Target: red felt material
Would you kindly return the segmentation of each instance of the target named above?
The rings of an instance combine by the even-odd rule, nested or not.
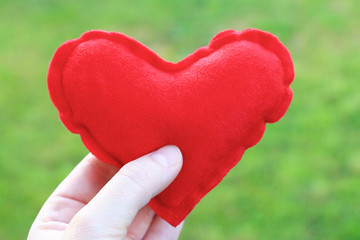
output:
[[[51,98],[58,110],[61,120],[71,132],[80,134],[83,144],[98,158],[119,168],[124,164],[168,144],[176,145],[182,150],[184,162],[182,170],[173,183],[165,190],[151,201],[150,205],[158,215],[174,226],[180,223],[189,213],[205,194],[217,185],[227,173],[241,158],[246,149],[256,144],[261,138],[265,129],[265,123],[278,121],[285,113],[292,99],[292,92],[289,86],[295,76],[291,57],[288,51],[277,38],[269,33],[254,29],[249,29],[239,32],[228,30],[220,33],[213,38],[208,46],[201,48],[177,63],[166,62],[145,46],[133,39],[120,33],[99,31],[90,31],[83,34],[80,38],[63,43],[57,50],[50,64],[48,75],[48,86]]]

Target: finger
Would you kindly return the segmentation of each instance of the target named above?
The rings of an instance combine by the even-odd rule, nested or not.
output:
[[[178,239],[183,226],[184,221],[178,225],[179,226],[174,227],[158,216],[156,216],[149,229],[144,238],[144,240],[151,240],[155,239],[160,240],[174,240]]]
[[[116,173],[118,170],[117,168],[109,164],[103,162],[99,160],[94,156],[90,152],[75,168],[64,180],[58,187],[54,192],[51,197],[56,196],[60,196],[69,198],[87,204],[100,190]]]
[[[130,225],[127,230],[127,234],[125,240],[142,239],[145,235],[149,228],[155,216],[155,214],[153,210],[148,206],[150,205],[147,205],[139,211]]]
[[[175,178],[181,169],[182,163],[182,157],[179,149],[175,146],[166,146],[152,153],[130,162],[123,167],[86,206],[79,211],[70,223],[65,233],[69,239],[97,239],[101,238],[112,239],[122,239],[126,236],[127,230],[137,213],[144,206],[155,196],[165,189]]]
[[[117,171],[117,168],[114,167],[99,160],[91,154],[88,154],[62,182],[44,204],[30,229],[29,236],[33,236],[36,232],[37,237],[33,239],[41,239],[39,235],[57,234],[65,229],[70,221],[76,213],[92,199],[96,194]]]

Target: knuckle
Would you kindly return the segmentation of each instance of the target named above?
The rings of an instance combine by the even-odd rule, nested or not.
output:
[[[124,239],[126,237],[127,233],[127,229],[125,228],[114,228],[112,229],[108,229],[108,231],[102,234],[104,235],[100,236],[99,235],[99,239]]]
[[[154,180],[150,173],[149,174],[149,170],[139,164],[131,164],[133,165],[128,164],[130,165],[125,165],[119,172],[119,174],[123,177],[127,179],[129,185],[132,189],[134,191],[139,194],[144,195],[146,196],[149,201],[153,196],[151,190],[150,192],[151,186],[155,185],[154,184]]]
[[[142,239],[137,233],[130,230],[131,231],[128,231],[126,236],[126,240],[140,240]]]
[[[77,229],[82,229],[91,228],[93,223],[92,218],[85,210],[85,208],[83,208],[74,216],[70,223],[71,223],[71,225]]]
[[[85,239],[88,239],[89,236],[94,237],[97,239],[124,239],[127,234],[127,228],[119,226],[113,226],[112,224],[108,224],[104,225],[104,221],[100,221],[101,217],[100,218],[92,213],[92,211],[83,211],[84,208],[77,213],[71,221],[69,226],[73,236],[80,236]],[[106,231],[99,231],[99,229],[106,229]]]

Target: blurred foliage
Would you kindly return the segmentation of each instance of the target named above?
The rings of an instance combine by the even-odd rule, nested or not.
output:
[[[144,43],[166,60],[178,61],[199,47],[207,45],[212,36],[224,29],[258,28],[276,34],[292,53],[296,71],[296,78],[293,84],[294,100],[287,114],[279,123],[267,126],[267,130],[261,142],[246,152],[243,159],[213,191],[203,199],[187,219],[181,239],[230,239],[261,240],[274,239],[360,239],[359,225],[360,221],[360,147],[360,69],[360,3],[355,0],[316,0],[232,1],[228,0],[164,1],[111,1],[0,0],[0,239],[24,239],[32,222],[43,203],[57,185],[86,153],[79,137],[69,133],[60,122],[48,96],[46,82],[48,64],[56,48],[66,40],[80,36],[83,32],[92,29],[99,29],[122,32]]]

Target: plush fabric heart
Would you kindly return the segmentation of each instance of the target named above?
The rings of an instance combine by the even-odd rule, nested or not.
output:
[[[220,33],[213,38],[208,46],[199,49],[178,63],[167,62],[139,42],[120,33],[99,31],[86,32],[80,38],[67,41],[58,48],[51,62],[48,75],[48,85],[51,98],[58,110],[61,120],[71,132],[80,134],[83,144],[98,158],[119,168],[128,162],[168,144],[178,145],[183,154],[183,167],[179,175],[169,187],[151,201],[150,205],[157,214],[174,226],[181,222],[206,193],[216,186],[233,166],[240,160],[245,150],[258,142],[262,136],[265,129],[265,123],[278,121],[285,113],[292,99],[292,92],[289,86],[294,77],[293,64],[289,53],[276,37],[268,33],[254,29],[250,29],[239,32],[228,30]]]

